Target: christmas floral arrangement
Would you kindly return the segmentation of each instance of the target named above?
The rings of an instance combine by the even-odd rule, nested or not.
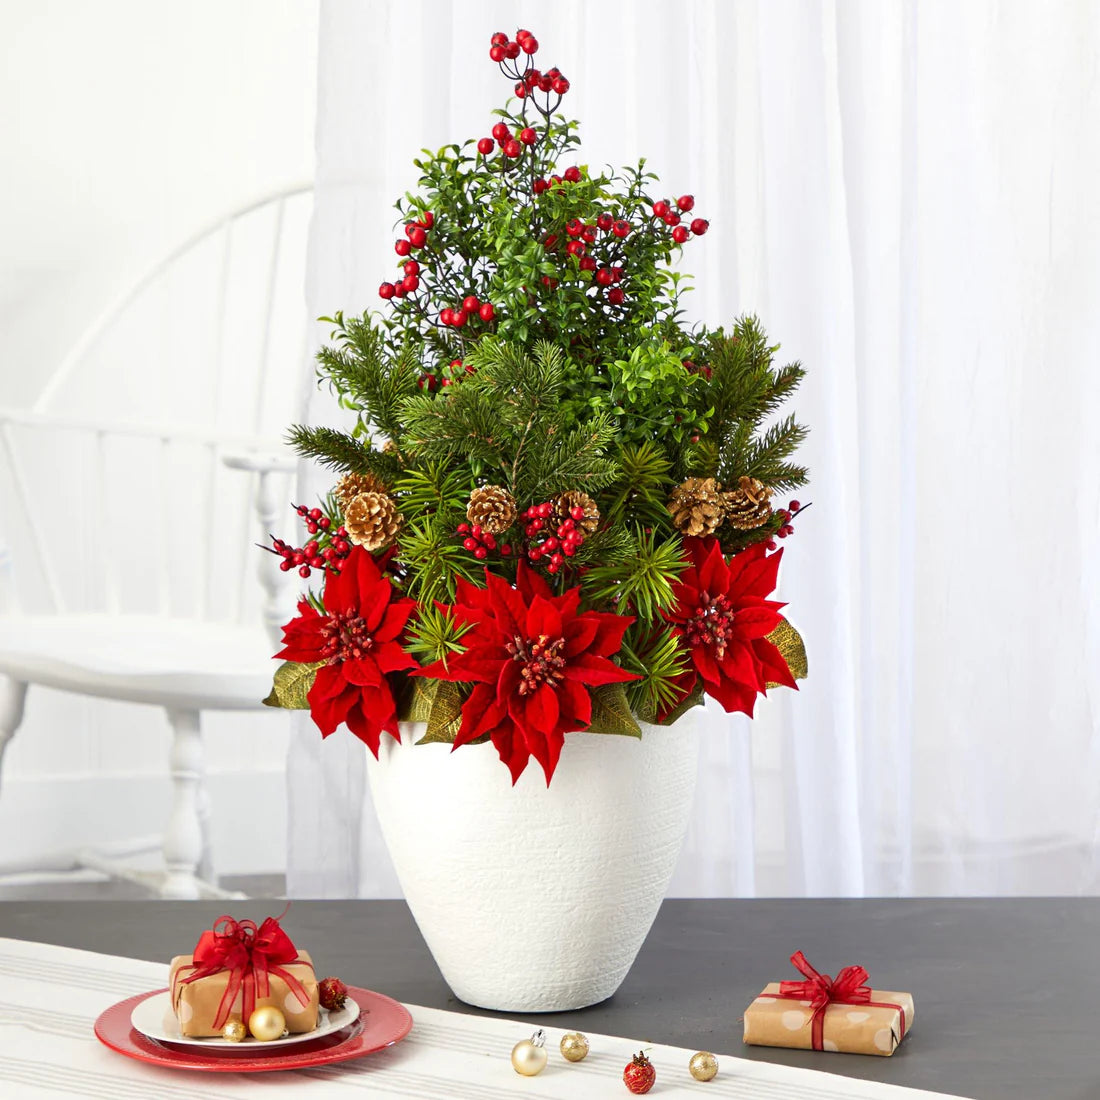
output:
[[[533,756],[550,782],[568,732],[642,736],[642,723],[669,724],[708,694],[727,710],[752,714],[757,697],[773,686],[795,687],[806,666],[801,641],[773,597],[782,550],[801,505],[776,498],[806,482],[806,469],[792,461],[805,427],[775,413],[804,376],[800,364],[776,365],[776,350],[754,317],[716,329],[685,325],[679,301],[687,282],[671,265],[708,232],[691,195],[663,198],[643,163],[613,174],[576,162],[578,125],[557,112],[570,83],[560,70],[536,68],[537,40],[523,31],[492,36],[490,55],[515,88],[489,135],[422,155],[418,191],[398,201],[397,273],[379,286],[384,313],[331,317],[332,342],[319,353],[319,374],[355,418],[352,430],[299,426],[290,433],[295,449],[333,471],[335,487],[319,507],[297,506],[310,539],[301,547],[273,539],[282,569],[323,577],[322,591],[306,593],[286,631],[270,704],[309,709],[323,737],[344,724],[377,755],[383,733],[399,739],[398,719],[426,721],[424,740],[461,746],[490,740],[516,781]]]

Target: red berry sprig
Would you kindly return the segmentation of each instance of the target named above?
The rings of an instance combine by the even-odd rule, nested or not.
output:
[[[690,228],[682,224],[681,214],[685,214],[693,210],[695,202],[693,195],[685,194],[676,199],[674,203],[670,200],[660,199],[652,203],[651,208],[654,227],[659,227],[658,223],[663,223],[670,231],[670,236],[674,243],[681,245],[687,242],[694,236],[704,236],[710,224],[704,219],[696,218],[691,221]]]
[[[796,499],[790,501],[786,509],[781,510],[776,513],[780,521],[780,526],[775,532],[776,538],[785,539],[795,532],[792,521],[798,514],[810,506],[809,504],[804,505]],[[774,537],[768,541],[767,548],[772,551],[778,547]]]
[[[623,1074],[624,1084],[631,1093],[639,1095],[648,1093],[654,1084],[656,1077],[656,1071],[644,1052],[639,1052],[626,1067]]]
[[[499,550],[502,557],[511,557],[514,548],[508,543],[498,544],[497,539],[491,533],[484,531],[480,524],[470,524],[463,522],[458,525],[455,533],[461,537],[463,548],[472,553],[479,560],[485,560],[490,552]]]
[[[304,521],[308,534],[319,536],[306,542],[304,546],[298,547],[272,536],[272,545],[264,549],[282,558],[279,567],[284,573],[297,566],[300,577],[309,578],[314,570],[340,572],[351,550],[351,544],[344,526],[333,527],[333,520],[319,508],[309,508],[305,505],[296,505],[295,509],[299,517]]]
[[[526,523],[525,532],[528,542],[526,557],[532,565],[544,564],[548,572],[552,574],[559,572],[567,558],[574,557],[585,540],[583,532],[576,526],[584,517],[584,510],[579,507],[572,509],[569,516],[555,528],[551,528],[551,517],[555,508],[550,501],[530,506],[522,515]]]
[[[528,30],[518,29],[514,40],[510,40],[504,32],[497,32],[491,36],[489,53],[490,59],[499,65],[503,74],[515,82],[514,91],[518,98],[530,100],[541,114],[548,119],[557,109],[563,96],[569,91],[570,85],[568,80],[556,66],[543,72],[534,67],[533,57],[540,47],[538,41]],[[536,93],[543,98],[536,99]],[[511,155],[505,148],[505,155]]]

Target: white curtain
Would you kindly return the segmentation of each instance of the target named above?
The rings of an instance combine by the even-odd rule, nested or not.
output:
[[[693,192],[712,232],[687,250],[683,266],[698,276],[692,314],[714,325],[750,310],[810,373],[795,407],[814,430],[804,451],[814,479],[800,499],[814,501],[789,542],[779,589],[809,646],[811,674],[799,693],[777,693],[753,724],[712,713],[694,822],[671,892],[685,896],[1096,893],[1100,880],[1100,208],[1100,5],[1077,3],[700,0],[675,7],[650,1],[532,3],[323,0],[320,44],[317,197],[308,298],[315,314],[375,306],[377,285],[391,269],[392,199],[413,186],[416,150],[483,134],[507,86],[486,55],[490,32],[528,26],[573,83],[566,105],[582,122],[585,161],[625,165],[645,153],[668,195]],[[361,747],[346,735],[323,744],[305,722],[292,749],[290,889],[297,894],[398,893],[363,792]],[[319,394],[312,415],[332,420],[332,402]]]

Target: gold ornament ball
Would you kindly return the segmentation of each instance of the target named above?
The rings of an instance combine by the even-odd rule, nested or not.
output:
[[[700,1081],[708,1081],[715,1077],[718,1071],[718,1063],[716,1057],[710,1052],[697,1052],[691,1058],[689,1064],[689,1072],[694,1079]]]
[[[258,1040],[262,1042],[268,1042],[281,1038],[286,1031],[286,1021],[283,1012],[275,1006],[262,1006],[255,1009],[248,1019],[248,1031]]]
[[[223,1028],[222,1036],[225,1040],[236,1043],[241,1042],[247,1037],[247,1029],[241,1018],[237,1016],[233,1016],[228,1019]]]
[[[570,1062],[578,1062],[583,1060],[589,1052],[589,1042],[586,1036],[578,1032],[571,1032],[563,1035],[560,1044],[560,1049],[564,1058]]]
[[[536,1076],[547,1066],[548,1056],[544,1045],[545,1037],[544,1033],[540,1030],[529,1040],[522,1040],[513,1047],[511,1059],[514,1070],[519,1074],[525,1076]]]

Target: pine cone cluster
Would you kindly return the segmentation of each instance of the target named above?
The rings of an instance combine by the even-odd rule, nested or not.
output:
[[[578,490],[568,490],[557,494],[551,501],[554,509],[553,516],[555,527],[559,526],[567,519],[573,519],[576,529],[585,537],[590,536],[598,527],[600,515],[596,502],[586,493]],[[581,509],[582,514],[579,519],[574,513],[577,508]]]
[[[499,486],[490,485],[474,489],[471,493],[467,509],[467,519],[471,524],[480,526],[483,532],[494,535],[500,534],[512,525],[517,515],[517,503],[509,491]]]
[[[743,475],[739,480],[739,488],[725,493],[726,520],[730,525],[740,530],[752,530],[765,524],[771,516],[773,510],[770,503],[771,491],[759,480]]]
[[[333,491],[342,511],[346,512],[349,505],[353,499],[362,494],[367,493],[388,494],[388,486],[373,474],[369,473],[346,473],[339,480]]]
[[[387,492],[367,491],[354,496],[344,509],[344,524],[350,540],[370,552],[380,550],[396,536],[403,522],[394,500]]]
[[[683,535],[691,537],[705,537],[713,534],[721,524],[726,515],[726,502],[714,478],[690,477],[672,491],[667,505],[675,527]]]

